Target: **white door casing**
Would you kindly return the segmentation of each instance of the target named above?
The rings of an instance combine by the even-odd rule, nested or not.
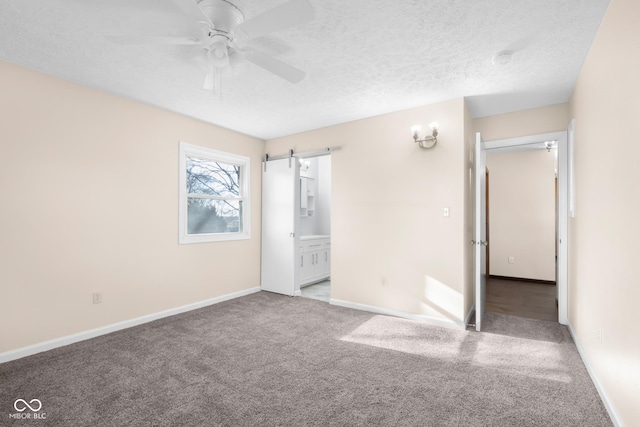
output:
[[[568,197],[568,169],[569,165],[567,135],[566,131],[482,142],[479,132],[477,136],[475,158],[476,167],[475,206],[475,235],[476,251],[474,259],[475,265],[475,285],[476,329],[480,330],[485,307],[484,292],[487,278],[483,276],[482,271],[486,268],[484,259],[480,260],[482,252],[477,242],[487,241],[480,234],[485,223],[486,210],[483,205],[486,200],[484,194],[486,190],[484,185],[485,155],[488,150],[493,152],[522,151],[538,149],[547,141],[557,141],[558,169],[558,242],[557,275],[556,279],[558,303],[558,322],[565,325],[568,323],[568,218],[569,214]],[[478,173],[481,167],[482,173]]]
[[[558,136],[558,243],[557,278],[556,278],[558,302],[558,322],[564,325],[568,325],[568,228],[569,206],[568,194],[569,176],[568,171],[569,165],[567,132],[560,132]]]
[[[475,247],[474,266],[476,330],[481,331],[483,316],[484,318],[486,294],[486,254],[487,248],[486,225],[486,164],[485,153],[481,133],[476,133],[475,157],[475,208],[474,241]]]

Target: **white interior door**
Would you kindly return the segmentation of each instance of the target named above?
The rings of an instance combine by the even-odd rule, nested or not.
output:
[[[476,136],[475,159],[475,232],[474,240],[475,248],[474,267],[475,265],[475,296],[476,330],[480,332],[485,311],[486,289],[486,253],[487,247],[486,224],[486,162],[484,149],[481,134],[477,132]]]
[[[298,188],[299,175],[298,162],[294,159],[287,159],[273,160],[263,163],[262,184],[262,248],[261,271],[261,290],[292,296],[295,294],[295,285],[297,281],[298,270],[296,248],[297,213],[296,204],[299,199]]]

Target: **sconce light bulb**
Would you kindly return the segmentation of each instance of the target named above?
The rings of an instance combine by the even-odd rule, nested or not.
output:
[[[431,123],[430,122],[429,126],[431,130],[437,130],[439,126],[438,122],[435,122],[435,121]]]
[[[421,131],[421,126],[417,125],[413,126],[411,128],[412,135],[414,139],[417,139],[419,135],[420,129]]]

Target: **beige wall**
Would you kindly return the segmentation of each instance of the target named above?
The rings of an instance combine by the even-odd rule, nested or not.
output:
[[[487,153],[486,161],[489,172],[489,222],[490,275],[496,275],[540,280],[555,281],[555,151],[538,150],[506,153]],[[514,257],[514,263],[508,263],[508,257]]]
[[[464,100],[458,99],[451,101],[357,121],[268,141],[265,149],[269,155],[285,154],[290,148],[299,152],[331,146],[342,146],[341,150],[332,153],[332,203],[331,207],[332,259],[332,299],[421,315],[460,323],[466,316],[464,298],[465,288],[464,231],[465,209],[464,188],[466,176],[464,129]],[[410,126],[420,123],[425,129],[432,120],[440,123],[439,145],[429,150],[420,149],[410,136]],[[442,217],[445,206],[450,208],[450,218]]]
[[[489,141],[530,135],[554,132],[559,131],[566,131],[569,123],[569,103],[563,103],[549,106],[481,118],[474,120],[474,124],[475,132],[481,132],[484,141]]]
[[[571,112],[576,121],[575,147],[576,216],[569,221],[570,250],[569,281],[569,319],[587,358],[625,426],[635,426],[640,419],[640,334],[636,325],[639,313],[640,289],[638,266],[640,227],[638,216],[640,209],[640,160],[640,30],[638,26],[640,3],[636,0],[612,0],[580,75],[571,102]],[[602,341],[598,340],[598,328],[602,328]]]
[[[0,63],[0,198],[3,204],[0,225],[0,353],[6,351],[254,287],[260,285],[260,159],[263,148],[262,141],[181,116],[5,63]],[[178,245],[178,144],[179,140],[249,156],[252,162],[252,240],[186,245]],[[93,291],[102,291],[104,303],[92,305]]]

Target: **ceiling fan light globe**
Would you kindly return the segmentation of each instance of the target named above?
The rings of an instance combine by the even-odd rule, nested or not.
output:
[[[222,48],[216,48],[214,47],[208,51],[207,57],[209,61],[214,67],[219,68],[226,68],[229,64],[229,59],[226,47]]]
[[[217,46],[212,49],[213,56],[218,59],[221,59],[227,56],[226,49],[225,47],[221,46]]]

